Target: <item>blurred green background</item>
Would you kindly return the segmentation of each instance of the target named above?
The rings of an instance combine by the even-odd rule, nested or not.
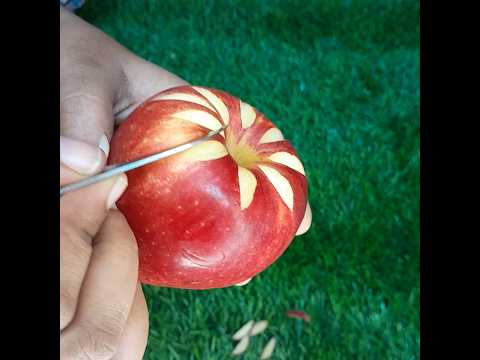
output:
[[[150,335],[145,359],[227,359],[235,344],[230,339],[231,334],[250,319],[268,319],[270,327],[254,339],[243,359],[257,359],[268,338],[277,337],[274,359],[419,359],[419,2],[406,0],[232,1],[126,1],[89,0],[79,15],[104,31],[137,54],[177,74],[193,84],[222,89],[252,104],[274,121],[297,149],[306,168],[314,223],[307,234],[297,238],[279,260],[245,287],[203,291],[192,291],[144,287],[150,313]],[[310,323],[285,317],[285,311],[299,308],[312,316]]]

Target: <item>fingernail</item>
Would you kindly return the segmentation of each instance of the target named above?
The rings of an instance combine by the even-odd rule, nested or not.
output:
[[[105,158],[103,152],[99,148],[83,142],[66,137],[60,135],[60,159],[62,163],[77,172],[81,174],[89,175],[94,173],[100,169]]]
[[[106,204],[107,210],[114,209],[116,209],[116,203],[123,193],[128,185],[128,181],[127,176],[123,174],[118,178],[112,187],[107,198],[107,202]]]
[[[98,147],[103,151],[106,157],[108,159],[110,147],[108,138],[107,137],[105,134],[103,134],[99,141]]]

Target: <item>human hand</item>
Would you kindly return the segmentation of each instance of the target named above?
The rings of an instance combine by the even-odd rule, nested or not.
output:
[[[72,13],[60,7],[60,130],[62,135],[86,142],[96,146],[104,134],[110,140],[115,126],[124,119],[141,103],[155,93],[176,86],[187,85],[185,81],[163,69],[135,55],[102,32],[84,21]]]
[[[60,347],[61,359],[68,360],[141,359],[145,350],[148,332],[148,313],[144,297],[138,279],[138,252],[135,238],[122,214],[116,210],[115,203],[127,186],[127,177],[123,174],[88,187],[66,194],[60,199]],[[81,179],[83,175],[89,175],[99,171],[105,164],[106,156],[98,147],[60,136],[60,185],[66,184]]]
[[[61,67],[60,71],[61,91],[60,101],[61,119],[60,124],[61,134],[96,145],[103,138],[102,143],[108,145],[108,141],[111,137],[114,129],[114,125],[122,121],[141,103],[155,93],[175,86],[188,85],[185,81],[163,69],[140,58],[123,47],[105,34],[64,9],[60,9],[61,27],[61,51],[60,55]],[[310,227],[312,219],[311,207],[307,204],[305,216],[298,230],[296,235],[304,234]]]

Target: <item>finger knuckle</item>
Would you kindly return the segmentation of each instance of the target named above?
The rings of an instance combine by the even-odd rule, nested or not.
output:
[[[79,353],[86,359],[93,360],[108,359],[115,355],[117,351],[120,338],[124,331],[128,315],[128,310],[121,308],[116,309],[109,309],[108,311],[104,311],[102,316],[97,318],[95,322],[86,323],[82,325],[83,331],[78,340],[78,345]]]
[[[111,226],[117,227],[118,228],[126,226],[128,224],[124,215],[119,211],[111,211],[109,214],[109,215],[106,220],[106,222],[109,222]]]
[[[73,110],[82,109],[93,104],[97,103],[101,104],[104,100],[104,99],[95,94],[93,94],[85,90],[78,91],[72,92],[65,96],[61,100],[61,105],[69,109]]]
[[[107,339],[114,339],[120,336],[123,332],[127,321],[128,315],[128,308],[125,306],[120,306],[116,307],[111,307],[107,309],[102,311],[102,315],[98,317],[94,325],[95,330],[102,336],[103,336]]]
[[[117,339],[108,334],[101,332],[97,329],[93,329],[89,327],[84,327],[81,335],[77,337],[76,342],[77,344],[75,353],[73,355],[72,359],[87,360],[104,360],[112,358],[117,352]]]
[[[96,36],[87,38],[77,39],[78,41],[74,44],[72,44],[69,53],[70,59],[77,67],[79,66],[88,70],[108,70],[109,65],[116,64],[112,60],[113,55],[109,46],[105,46],[105,38]]]
[[[123,332],[128,316],[128,309],[125,307],[120,307],[116,308],[111,308],[107,311],[105,311],[105,315],[101,319],[96,328],[102,333],[112,337],[113,338],[119,337]]]
[[[88,117],[93,118],[105,115],[105,104],[108,104],[108,99],[101,97],[91,90],[86,89],[86,90],[71,92],[63,96],[60,101],[60,115],[63,120],[74,124],[80,128],[85,130],[84,127],[84,122]]]

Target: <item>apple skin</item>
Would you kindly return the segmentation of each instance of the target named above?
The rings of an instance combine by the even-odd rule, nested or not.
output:
[[[167,287],[194,289],[206,289],[228,287],[245,281],[267,268],[283,253],[292,241],[305,213],[307,201],[307,181],[301,164],[294,149],[264,115],[227,93],[212,88],[182,86],[154,95],[137,108],[119,127],[113,136],[108,164],[114,164],[140,158],[207,135],[210,130],[215,130],[228,123],[224,136],[217,134],[207,143],[127,173],[129,186],[117,203],[118,209],[124,214],[136,237],[139,249],[139,280],[145,284]],[[276,162],[269,159],[272,154],[281,153],[272,157]]]

